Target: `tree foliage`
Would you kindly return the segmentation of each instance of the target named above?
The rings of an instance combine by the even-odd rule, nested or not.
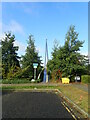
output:
[[[49,61],[47,67],[48,65],[48,70],[52,72],[50,73],[53,73],[53,70],[60,70],[62,74],[62,77],[70,77],[70,78],[77,74],[80,75],[85,73],[86,71],[86,66],[85,68],[86,61],[85,56],[84,56],[79,53],[80,49],[80,47],[84,47],[82,46],[84,42],[85,41],[81,41],[78,39],[78,35],[79,35],[75,30],[75,26],[70,26],[70,27],[67,33],[65,38],[65,42],[64,46],[60,47],[54,46],[54,48],[52,54],[52,59]]]
[[[14,46],[15,39],[15,35],[13,35],[9,32],[10,33],[5,33],[5,38],[2,38],[1,41],[0,45],[1,43],[2,55],[2,77],[5,78],[9,75],[8,74],[12,68],[13,67],[14,69],[14,66],[20,67],[19,62],[20,57],[17,55],[18,47],[19,46]]]
[[[40,55],[39,57],[37,50],[36,52],[35,41],[33,35],[30,35],[28,40],[28,44],[25,55],[22,55],[22,60],[21,61],[22,67],[24,70],[25,68],[27,72],[27,77],[28,77],[32,78],[33,76],[33,71],[34,71],[33,67],[33,63],[38,63],[37,74],[38,75],[41,69],[41,64]],[[29,69],[26,69],[27,67]],[[26,75],[24,76],[25,78],[26,76]]]

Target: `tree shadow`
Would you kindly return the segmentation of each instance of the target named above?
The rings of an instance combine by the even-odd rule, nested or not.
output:
[[[5,95],[13,93],[15,90],[2,90],[2,96]]]

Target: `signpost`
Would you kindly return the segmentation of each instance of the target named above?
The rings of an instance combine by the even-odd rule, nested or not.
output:
[[[75,80],[76,82],[80,82],[80,76],[75,76]]]
[[[36,80],[36,69],[38,65],[38,63],[33,63],[34,73],[34,80]]]

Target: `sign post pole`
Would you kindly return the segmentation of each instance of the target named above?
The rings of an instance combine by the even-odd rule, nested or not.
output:
[[[36,68],[34,68],[34,78],[36,81]]]
[[[38,63],[33,63],[34,73],[34,80],[36,80],[36,69],[38,65]]]

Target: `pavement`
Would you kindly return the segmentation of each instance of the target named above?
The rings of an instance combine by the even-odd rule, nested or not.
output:
[[[59,83],[46,83],[40,82],[42,83],[30,83],[18,84],[1,84],[1,86],[59,86],[63,84]]]
[[[71,112],[68,112],[62,104],[62,99],[59,97],[53,92],[5,92],[4,90],[2,97],[2,115],[3,119],[6,118],[62,118],[60,119],[65,118],[68,120],[69,119],[73,120],[74,119],[70,113]]]
[[[90,84],[87,85],[87,84],[78,83],[75,83],[71,85],[79,89],[84,91],[85,92],[86,92],[90,93]]]

